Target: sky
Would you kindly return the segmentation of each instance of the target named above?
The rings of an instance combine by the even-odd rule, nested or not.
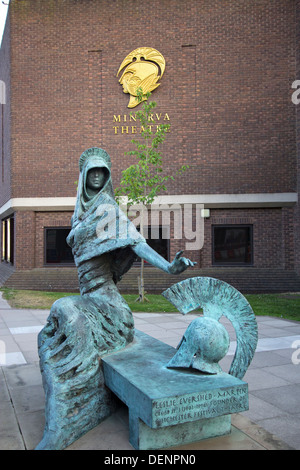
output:
[[[8,6],[4,4],[2,0],[0,0],[0,44],[2,41],[2,37],[5,24],[6,17],[8,9]],[[9,0],[5,0],[5,3],[8,4],[9,2]]]

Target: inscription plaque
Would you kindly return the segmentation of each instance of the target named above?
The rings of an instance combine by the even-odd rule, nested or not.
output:
[[[188,421],[192,421],[219,416],[225,414],[230,414],[242,411],[248,408],[248,393],[247,384],[224,389],[216,389],[209,391],[189,394],[184,396],[158,400],[152,402],[152,417],[153,427],[161,427],[173,425]]]

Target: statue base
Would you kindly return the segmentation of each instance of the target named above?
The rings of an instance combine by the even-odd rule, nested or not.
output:
[[[223,372],[212,375],[207,375],[192,369],[173,369],[167,368],[167,364],[174,355],[176,350],[172,347],[145,334],[136,330],[134,341],[124,349],[107,355],[102,360],[105,384],[122,401],[129,407],[129,430],[130,442],[135,449],[147,450],[164,448],[193,442],[230,433],[231,425],[231,414],[248,410],[248,387],[246,383],[235,377]]]

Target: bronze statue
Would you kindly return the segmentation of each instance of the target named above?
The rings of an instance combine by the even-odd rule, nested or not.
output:
[[[109,352],[120,349],[132,342],[134,335],[134,321],[131,311],[116,286],[122,275],[128,271],[137,255],[167,273],[178,274],[196,263],[181,256],[180,251],[171,264],[155,252],[146,242],[116,203],[111,180],[111,164],[109,155],[103,150],[98,148],[90,148],[82,154],[79,161],[80,171],[76,204],[67,243],[71,246],[78,271],[80,294],[59,299],[53,305],[46,325],[39,335],[38,343],[41,369],[46,397],[45,424],[44,437],[36,449],[64,449],[110,414],[115,407],[109,391],[105,386],[101,366],[101,357]]]

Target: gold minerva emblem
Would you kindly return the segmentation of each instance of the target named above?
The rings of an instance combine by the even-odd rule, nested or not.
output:
[[[145,47],[141,47],[136,49],[126,56],[119,68],[117,75],[125,68],[118,82],[123,86],[123,91],[130,94],[130,98],[128,108],[132,108],[138,105],[137,94],[136,92],[137,88],[142,88],[144,95],[156,89],[160,84],[158,81],[163,75],[165,68],[165,60],[161,53],[153,48]]]

